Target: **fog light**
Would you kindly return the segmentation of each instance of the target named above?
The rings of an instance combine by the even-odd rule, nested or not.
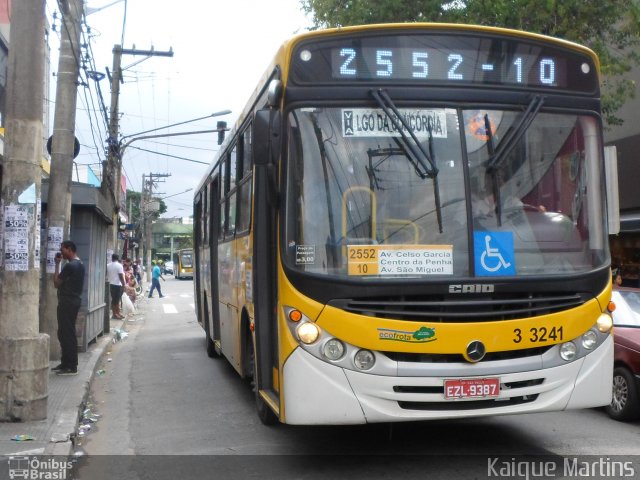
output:
[[[319,328],[315,323],[310,322],[306,322],[299,325],[296,331],[300,341],[306,344],[311,344],[315,342],[318,338],[320,333]]]
[[[600,332],[605,333],[610,331],[613,325],[613,321],[611,316],[606,314],[601,314],[597,321],[597,327]]]
[[[361,370],[369,370],[374,366],[375,362],[375,356],[371,351],[367,350],[359,350],[356,354],[354,358],[354,363],[357,368]]]
[[[568,342],[561,345],[560,350],[560,357],[566,361],[570,361],[574,359],[576,355],[577,351],[576,345],[572,342]]]
[[[591,350],[596,346],[597,342],[597,333],[592,330],[588,330],[582,337],[582,343],[583,347],[589,350]]]
[[[323,349],[323,353],[326,358],[332,361],[339,360],[343,355],[345,351],[345,347],[343,343],[338,339],[332,338],[324,344]]]

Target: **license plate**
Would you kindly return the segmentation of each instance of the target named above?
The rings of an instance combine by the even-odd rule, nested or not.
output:
[[[500,390],[500,382],[498,378],[484,378],[482,379],[452,379],[444,380],[444,394],[446,399],[484,398],[494,398],[499,396]]]

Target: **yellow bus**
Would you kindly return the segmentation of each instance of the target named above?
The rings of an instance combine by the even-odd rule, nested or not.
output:
[[[193,278],[193,249],[182,249],[173,253],[173,274],[176,279]]]
[[[451,24],[385,24],[301,33],[282,45],[198,187],[194,199],[196,315],[205,332],[208,355],[225,357],[241,376],[251,379],[261,421],[293,424],[353,424],[470,417],[552,411],[601,406],[610,403],[612,388],[611,279],[608,243],[598,58],[590,49],[565,41],[514,30]]]

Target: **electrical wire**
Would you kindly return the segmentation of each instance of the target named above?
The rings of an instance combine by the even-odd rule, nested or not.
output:
[[[172,158],[201,164],[208,165],[211,163],[209,162],[205,162],[184,157],[177,156],[164,153],[146,149],[139,147],[129,146],[129,148],[130,148],[150,153],[157,155],[164,156]]]
[[[121,44],[119,45],[124,45],[125,33],[126,29],[127,13],[127,9],[128,5],[127,0],[124,0],[124,11],[122,28],[121,37]]]

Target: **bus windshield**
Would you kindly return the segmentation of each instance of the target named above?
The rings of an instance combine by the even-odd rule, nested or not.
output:
[[[288,113],[288,144],[285,261],[289,267],[308,273],[363,279],[372,278],[416,277],[436,280],[445,276],[518,276],[583,273],[602,266],[608,261],[603,183],[599,120],[592,116],[570,113],[524,112],[520,110],[494,110],[421,107],[409,108],[404,104],[391,114],[380,108],[299,108]],[[411,142],[417,143],[424,156],[413,155]],[[403,117],[400,122],[393,121],[393,114]]]
[[[183,268],[192,268],[193,266],[193,256],[192,251],[187,251],[185,252],[181,252],[180,259],[181,264]]]

